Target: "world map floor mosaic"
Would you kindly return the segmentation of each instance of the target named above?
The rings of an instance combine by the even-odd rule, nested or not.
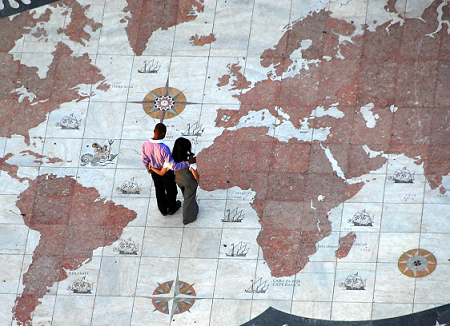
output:
[[[285,326],[318,325],[337,326],[450,325],[450,91],[450,0],[65,0],[0,0],[0,326]],[[153,181],[141,161],[141,144],[153,136],[154,126],[161,121],[167,126],[166,143],[171,149],[179,136],[191,140],[200,176],[196,200],[200,208],[196,221],[184,226],[181,211],[163,216],[158,209]]]

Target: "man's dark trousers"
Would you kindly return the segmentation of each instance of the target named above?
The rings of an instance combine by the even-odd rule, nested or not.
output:
[[[153,178],[156,194],[157,203],[159,211],[164,215],[167,215],[168,211],[173,212],[177,211],[177,207],[176,198],[178,193],[177,188],[175,181],[175,176],[173,170],[168,170],[163,177],[151,171],[152,180]]]

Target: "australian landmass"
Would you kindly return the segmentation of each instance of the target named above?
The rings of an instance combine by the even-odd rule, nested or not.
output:
[[[252,205],[259,217],[262,228],[257,240],[263,251],[264,258],[275,277],[290,276],[302,270],[317,250],[317,243],[330,235],[332,230],[328,215],[331,210],[360,191],[365,182],[349,182],[353,178],[357,178],[381,168],[387,161],[385,154],[403,154],[423,166],[425,176],[431,188],[446,192],[441,179],[450,172],[449,124],[450,120],[450,40],[449,33],[450,7],[440,0],[435,0],[424,12],[421,19],[404,19],[402,23],[390,21],[371,31],[365,26],[361,33],[355,33],[356,26],[350,22],[330,17],[331,13],[323,10],[313,13],[292,25],[273,48],[265,51],[261,56],[261,67],[273,67],[266,79],[252,84],[246,80],[238,63],[230,65],[230,74],[220,78],[218,86],[238,90],[239,110],[218,109],[216,126],[226,128],[210,147],[201,151],[198,156],[199,167],[202,178],[201,187],[207,190],[226,189],[234,186],[255,191],[256,195]],[[317,136],[305,141],[291,135],[287,140],[279,140],[284,135],[278,131],[286,123]],[[286,74],[298,64],[290,55],[300,49],[303,59],[313,62],[293,76]],[[261,116],[260,121],[272,120],[274,125],[257,127],[241,127],[250,116]],[[349,252],[355,235],[344,236],[340,243],[345,247],[335,253],[338,258],[344,258]],[[395,1],[390,1],[384,10],[395,12]],[[311,40],[309,47],[302,47],[302,42]]]

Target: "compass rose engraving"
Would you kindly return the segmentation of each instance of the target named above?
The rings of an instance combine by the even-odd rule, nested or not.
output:
[[[180,314],[188,311],[194,305],[195,301],[196,293],[193,286],[183,281],[179,281],[178,278],[176,280],[168,281],[161,284],[159,282],[157,288],[155,289],[151,298],[156,311],[169,315],[171,319],[176,314]]]
[[[175,88],[169,87],[169,80],[168,78],[165,87],[161,87],[153,90],[148,93],[142,101],[134,101],[130,103],[138,103],[142,104],[145,112],[150,116],[154,118],[160,119],[160,122],[163,122],[165,118],[169,119],[174,117],[180,114],[184,109],[186,105],[191,104],[197,104],[190,102],[186,102],[186,98],[183,92]]]
[[[418,278],[427,276],[433,272],[436,269],[437,263],[436,257],[430,252],[424,249],[413,249],[406,252],[399,258],[398,265],[399,270],[405,275],[409,277]]]

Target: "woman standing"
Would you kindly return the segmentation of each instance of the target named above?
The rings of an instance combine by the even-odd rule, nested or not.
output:
[[[184,198],[183,211],[183,224],[185,225],[195,221],[199,210],[196,200],[196,193],[199,179],[199,175],[196,169],[196,164],[192,164],[187,168],[175,171],[175,180],[178,186],[181,190]],[[191,143],[187,138],[180,137],[175,141],[172,153],[173,160],[176,163],[187,161],[189,157],[194,155],[191,150]],[[164,175],[170,167],[170,163],[169,165],[160,170],[152,167],[151,170],[160,175]]]

